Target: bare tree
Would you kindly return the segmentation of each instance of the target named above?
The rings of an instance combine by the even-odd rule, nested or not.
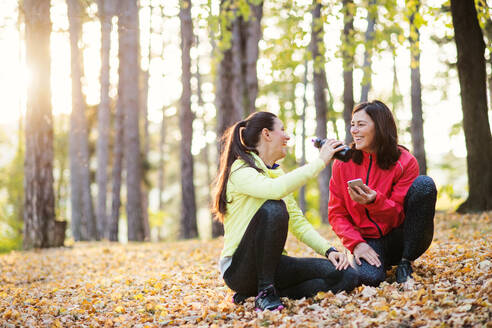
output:
[[[121,188],[122,182],[123,160],[124,152],[123,154],[124,140],[124,109],[121,97],[119,97],[117,102],[116,109],[114,133],[112,183],[112,197],[111,214],[108,227],[107,228],[109,235],[109,241],[118,241],[119,224],[121,201]],[[118,94],[122,94],[122,84],[119,82],[118,89]],[[120,39],[122,34],[121,26],[118,29]],[[121,77],[122,67],[120,64],[119,69],[119,74]]]
[[[220,66],[219,67],[219,71],[214,77],[215,81],[214,82],[216,89],[216,95],[215,99],[217,112],[216,129],[218,136],[222,135],[223,132],[226,127],[219,128],[219,124],[220,125],[225,122],[225,115],[221,114],[227,109],[224,107],[220,107],[221,102],[222,104],[222,99],[219,98],[219,79],[224,77],[225,72],[221,71]],[[212,216],[212,238],[218,237],[224,234],[224,228],[222,222],[216,220]],[[209,27],[209,38],[211,43],[212,49],[212,56],[215,57],[218,53],[218,49],[215,35],[214,34],[212,28]],[[218,146],[218,151],[220,151],[220,146],[218,142]],[[212,5],[210,0],[208,6]],[[220,156],[219,152],[216,156]],[[229,125],[232,123],[225,123]],[[221,82],[224,83],[225,79]]]
[[[164,148],[166,137],[166,127],[165,110],[165,106],[163,106],[162,111],[162,115],[160,132],[159,145],[159,154],[158,177],[158,207],[160,211],[164,210],[163,193],[165,182],[165,167],[164,152]],[[161,57],[164,58],[164,52],[165,46],[163,43]],[[161,3],[160,8],[162,15],[164,15],[164,8]],[[163,33],[163,31],[160,32]]]
[[[149,193],[150,181],[146,178],[150,168],[149,163],[148,156],[150,149],[149,127],[148,110],[149,73],[152,56],[152,36],[153,32],[152,23],[153,8],[151,0],[149,3],[149,32],[148,57],[147,55],[148,66],[146,70],[141,70],[141,89],[140,106],[143,125],[142,144],[143,144],[142,161],[142,175],[143,177],[141,185],[142,195],[142,215],[144,230],[144,240],[150,240],[150,230],[148,210],[149,204]]]
[[[55,246],[54,242],[55,218],[55,202],[53,186],[53,122],[51,109],[50,70],[50,35],[51,31],[50,10],[50,0],[24,0],[25,21],[26,55],[27,65],[33,75],[28,90],[25,135],[26,146],[24,168],[25,172],[24,183],[24,232],[23,247],[26,249]]]
[[[227,128],[232,125],[243,117],[242,107],[240,107],[241,101],[233,95],[237,94],[234,80],[235,80],[232,45],[235,41],[231,41],[231,44],[225,44],[221,54],[221,59],[218,66],[218,75],[216,91],[217,123],[217,135],[220,137]],[[222,38],[223,38],[222,42],[229,38],[224,38],[224,34],[232,33],[233,25],[233,21],[226,21],[225,26],[221,26]],[[229,7],[231,2],[225,0],[221,0],[221,12],[233,12],[233,9]]]
[[[210,207],[212,201],[211,194],[212,194],[211,187],[212,183],[211,170],[212,165],[211,165],[209,156],[210,150],[209,143],[205,141],[205,145],[201,152],[203,162],[205,163],[206,177],[206,183],[208,191],[207,194],[207,207]],[[202,76],[200,72],[200,57],[198,54],[196,61],[196,71],[195,75],[196,79],[196,93],[198,100],[198,104],[199,108],[203,109],[205,104],[202,94]],[[201,119],[203,126],[205,136],[208,130],[208,126],[205,115],[204,111]],[[199,38],[196,34],[195,41],[195,45],[197,49],[199,46]],[[214,221],[212,216],[212,226]],[[213,225],[212,228],[213,231]]]
[[[305,124],[306,118],[306,111],[308,103],[306,95],[307,91],[308,77],[308,64],[307,59],[304,63],[305,68],[303,82],[304,87],[303,100],[303,105],[301,117],[301,129],[302,129],[301,133],[302,137],[301,138],[302,142],[301,147],[302,152],[300,166],[306,164],[306,149],[305,145],[306,135],[306,128]],[[299,191],[299,207],[303,213],[306,213],[306,187],[304,184]]]
[[[192,127],[194,116],[191,110],[191,62],[190,51],[193,41],[193,26],[191,16],[191,0],[182,0],[180,4],[181,38],[182,62],[182,92],[180,104],[180,120],[181,142],[181,192],[182,196],[181,209],[181,227],[180,236],[185,239],[194,238],[198,236],[196,217],[196,206],[194,182],[193,171],[193,157],[191,153],[191,144],[193,131]]]
[[[256,107],[255,104],[258,93],[257,64],[259,53],[259,48],[258,44],[262,36],[261,21],[263,14],[263,1],[257,4],[250,3],[250,6],[252,14],[251,18],[242,24],[244,25],[243,32],[244,45],[243,52],[244,82],[246,91],[245,100],[246,105],[245,107],[246,111],[245,116],[250,114],[256,111]]]
[[[410,28],[410,34],[409,38],[411,58],[411,106],[412,110],[411,131],[413,149],[413,153],[419,163],[420,174],[425,175],[427,171],[426,162],[426,157],[424,143],[423,122],[422,99],[422,91],[420,73],[420,33],[415,18],[419,15],[420,0],[407,0],[406,4],[410,14],[409,18]]]
[[[126,206],[128,230],[128,240],[133,241],[144,241],[144,229],[142,211],[141,174],[141,161],[139,127],[139,83],[138,78],[140,70],[139,67],[139,47],[138,36],[139,32],[137,0],[124,0],[120,2],[121,10],[119,17],[119,21],[121,29],[119,53],[120,59],[120,71],[119,82],[121,85],[119,96],[123,107],[124,117],[124,127],[125,131],[124,135],[126,176],[127,201]]]
[[[71,56],[72,90],[72,110],[70,122],[70,157],[72,213],[72,217],[77,219],[72,224],[75,240],[85,240],[98,239],[97,228],[94,215],[90,186],[89,148],[88,137],[88,129],[86,113],[86,106],[82,90],[82,85],[81,81],[82,73],[82,60],[78,44],[80,40],[82,28],[82,9],[79,0],[67,0],[67,4],[70,34]],[[78,222],[81,227],[75,227]]]
[[[114,0],[97,0],[98,10],[98,14],[101,24],[101,65],[100,82],[101,86],[100,95],[100,103],[98,107],[98,111],[97,124],[98,134],[96,150],[97,162],[96,180],[98,193],[97,192],[96,214],[98,231],[100,237],[109,239],[109,226],[107,210],[107,195],[108,173],[107,173],[109,158],[110,104],[109,90],[110,84],[109,76],[110,58],[110,46],[112,25],[111,20],[114,13]]]
[[[164,152],[164,148],[166,137],[166,127],[165,112],[165,108],[162,108],[162,118],[160,131],[159,146],[159,154],[158,177],[158,207],[160,211],[164,210],[163,194],[165,181],[165,173]]]
[[[221,0],[221,11],[229,14],[224,14],[233,18],[226,19],[225,26],[222,26],[222,35],[231,34],[230,40],[230,44],[223,45],[223,55],[220,63],[218,72],[219,76],[217,90],[217,99],[219,112],[218,119],[218,134],[222,135],[226,128],[246,116],[256,111],[255,103],[258,92],[257,70],[256,68],[259,52],[258,43],[262,36],[261,27],[261,21],[263,14],[263,2],[261,1],[257,4],[248,2],[250,15],[246,21],[240,10],[235,7],[233,2]]]
[[[364,102],[368,101],[368,94],[371,87],[371,78],[372,72],[371,68],[373,48],[374,48],[373,42],[374,38],[374,31],[376,20],[377,15],[377,11],[376,0],[369,0],[368,5],[367,12],[368,10],[367,19],[368,24],[365,35],[365,44],[364,60],[362,68],[363,70],[363,78],[362,82],[360,102]]]
[[[350,133],[351,119],[351,114],[354,106],[353,83],[353,70],[355,46],[354,45],[354,16],[355,6],[353,0],[343,0],[344,27],[342,35],[342,50],[343,72],[344,89],[343,96],[344,109],[343,114],[345,125],[345,143],[348,144],[353,140]]]
[[[325,59],[324,61],[323,34],[323,21],[321,18],[321,4],[318,0],[313,0],[312,18],[311,42],[310,46],[313,59],[313,78],[314,96],[316,112],[316,136],[323,139],[327,137],[327,104],[325,91],[327,86],[326,73],[324,67]],[[331,166],[327,166],[318,176],[318,185],[320,192],[319,211],[323,222],[328,223],[329,181],[331,177]]]
[[[469,192],[468,199],[458,207],[458,212],[484,211],[492,210],[492,159],[492,138],[487,110],[486,77],[485,60],[484,56],[485,46],[482,31],[479,25],[474,0],[451,0],[451,11],[457,50],[457,63],[461,92],[461,99],[463,114],[463,126],[467,150],[467,165]]]

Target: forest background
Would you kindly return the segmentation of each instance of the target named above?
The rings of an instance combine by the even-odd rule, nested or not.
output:
[[[221,224],[213,223],[209,212],[211,185],[217,169],[220,136],[226,127],[256,110],[267,110],[279,115],[291,137],[291,152],[281,164],[287,172],[316,156],[311,138],[331,136],[350,142],[347,128],[352,107],[361,101],[379,99],[388,104],[397,119],[400,142],[414,152],[423,173],[434,178],[439,190],[438,209],[444,211],[483,211],[492,210],[492,139],[490,134],[492,83],[492,11],[486,1],[348,0],[340,1],[152,0],[93,0],[10,1],[0,3],[0,96],[2,103],[0,126],[0,251],[24,248],[54,246],[84,240],[151,241],[198,237],[205,239],[221,235]],[[311,181],[296,195],[308,219],[316,225],[327,220],[329,168],[316,180]]]

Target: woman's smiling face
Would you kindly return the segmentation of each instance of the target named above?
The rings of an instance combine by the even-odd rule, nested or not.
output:
[[[273,129],[270,133],[272,144],[272,149],[273,149],[277,159],[276,160],[284,158],[287,154],[287,143],[290,138],[286,133],[283,124],[281,120],[275,117]]]
[[[356,149],[371,153],[376,152],[375,137],[375,126],[374,122],[365,110],[360,110],[353,114],[350,131],[354,141]]]

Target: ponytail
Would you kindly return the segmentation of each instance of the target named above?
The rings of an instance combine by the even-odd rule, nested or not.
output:
[[[214,191],[212,206],[212,212],[216,219],[222,222],[227,211],[227,200],[226,189],[232,165],[236,159],[242,159],[246,165],[255,169],[260,173],[264,172],[256,164],[251,152],[258,154],[256,147],[260,137],[261,131],[265,128],[273,131],[274,118],[277,118],[274,114],[267,112],[255,112],[243,121],[238,122],[226,130],[220,140],[221,150],[218,173],[214,183]]]

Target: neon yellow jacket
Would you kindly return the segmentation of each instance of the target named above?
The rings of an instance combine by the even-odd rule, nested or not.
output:
[[[258,155],[251,153],[255,159],[256,165],[263,170],[263,174],[250,167],[241,159],[236,160],[231,167],[231,172],[228,180],[226,194],[228,202],[227,207],[227,212],[224,218],[224,246],[221,254],[221,258],[232,256],[239,244],[252,218],[266,200],[284,200],[289,214],[289,229],[295,236],[299,240],[310,247],[322,256],[330,246],[327,240],[322,237],[307,220],[298,206],[293,196],[292,192],[306,183],[308,179],[314,177],[326,167],[323,160],[319,158],[312,162],[296,169],[286,174],[279,168],[269,170]]]

